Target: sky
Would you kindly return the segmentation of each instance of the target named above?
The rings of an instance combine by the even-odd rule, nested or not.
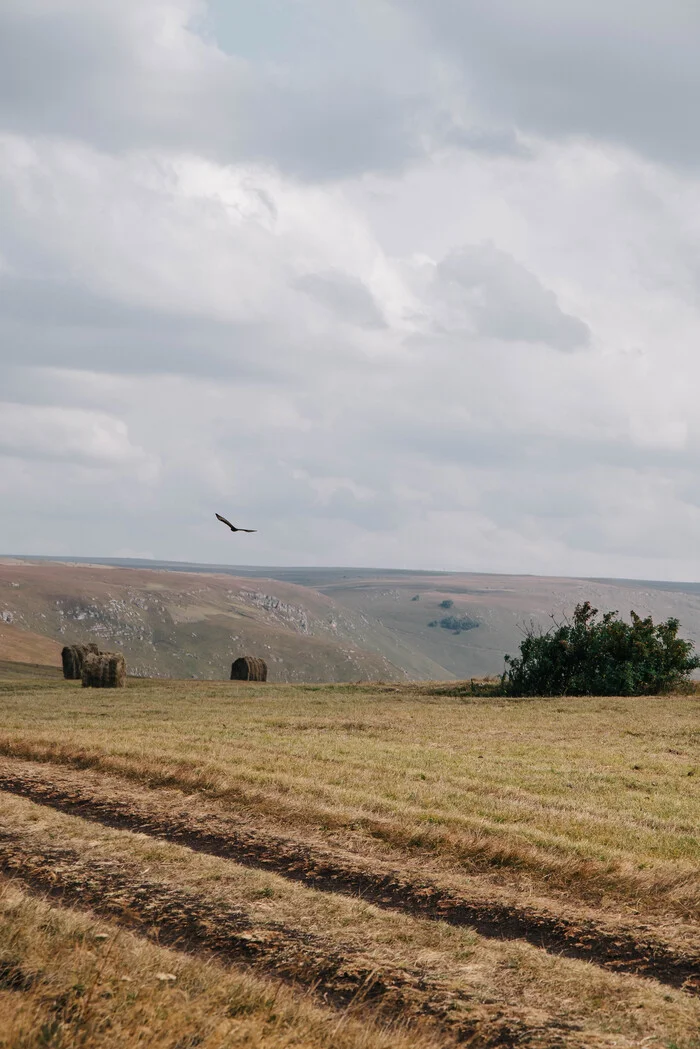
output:
[[[147,558],[255,565],[336,565],[692,580],[700,578],[700,74],[700,8],[694,0],[330,0],[4,0],[0,7],[0,553]],[[215,510],[257,533],[233,535],[214,519]]]

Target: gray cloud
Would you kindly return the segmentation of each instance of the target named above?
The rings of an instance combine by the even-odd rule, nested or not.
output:
[[[436,144],[496,153],[518,149],[514,137],[464,125],[442,94],[434,73],[407,32],[400,36],[403,48],[371,47],[366,28],[360,34],[356,11],[338,5],[330,18],[324,5],[311,5],[312,16],[327,23],[325,45],[309,47],[303,32],[291,33],[281,50],[271,42],[255,60],[245,53],[244,30],[251,17],[267,26],[281,17],[278,9],[251,14],[244,3],[228,5],[228,52],[200,30],[197,0],[175,0],[168,6],[149,0],[125,0],[117,5],[96,5],[89,0],[79,0],[50,10],[40,1],[10,0],[0,8],[0,126],[7,130],[74,137],[107,150],[156,147],[174,150],[190,150],[224,161],[271,162],[286,171],[308,179],[338,179],[369,171],[393,171],[426,156]],[[364,52],[361,63],[348,44],[353,35]]]
[[[391,171],[426,156],[421,135],[432,128],[431,99],[412,93],[403,93],[375,82],[369,84],[336,76],[328,83],[285,83],[275,79],[254,85],[245,101],[246,118],[238,151],[239,155],[262,161],[272,160],[285,170],[306,178],[340,179],[367,171]]]
[[[590,337],[589,328],[581,320],[562,311],[553,292],[543,286],[536,276],[506,253],[491,245],[474,245],[453,250],[436,268],[437,291],[461,312],[468,313],[473,320],[479,335],[509,341],[541,342],[563,351],[569,351],[586,346]]]
[[[145,0],[103,6],[80,0],[53,7],[40,0],[7,0],[0,10],[0,125],[8,130],[76,137],[106,149],[151,148],[190,149],[223,161],[268,161],[306,179],[336,179],[368,171],[395,171],[447,147],[508,156],[524,151],[519,132],[551,136],[586,135],[617,142],[672,164],[696,164],[700,158],[695,129],[695,100],[700,84],[695,41],[700,30],[700,14],[681,0],[659,6],[624,3],[497,0],[395,0],[369,20],[363,3],[333,6],[309,0],[305,18],[283,18],[278,4],[263,0],[252,10],[242,3],[212,3],[210,21],[216,36],[206,32],[197,0],[173,0],[168,6]]]
[[[208,47],[186,28],[188,9],[194,10],[194,4],[185,2],[159,8],[149,0],[142,5],[126,0],[117,6],[92,4],[82,0],[52,8],[38,0],[10,0],[0,8],[0,122],[5,129],[80,138],[103,148],[143,147],[156,144],[173,148],[202,147],[220,130],[220,106],[214,104],[217,91],[235,88],[236,71],[212,45]],[[170,29],[171,47],[165,42]]]
[[[467,91],[476,107],[495,124],[551,136],[586,135],[612,141],[671,164],[696,165],[700,159],[700,145],[696,131],[696,101],[700,88],[700,70],[697,42],[700,31],[700,9],[684,0],[671,0],[663,5],[620,0],[613,5],[602,0],[529,0],[490,0],[402,0],[397,6],[411,9],[434,34],[435,45],[462,70]]]
[[[263,377],[269,381],[290,382],[295,372],[291,359],[286,367],[284,357],[274,353],[280,342],[273,323],[238,323],[199,316],[185,316],[141,304],[125,303],[94,292],[75,281],[0,275],[0,341],[4,365],[40,366],[136,375],[159,373],[206,375],[248,380]]]
[[[332,312],[340,319],[364,328],[381,328],[386,326],[381,310],[371,292],[361,280],[349,274],[332,270],[321,273],[309,273],[298,278],[293,282],[293,286],[305,292]]]
[[[613,34],[619,10],[548,3],[389,3],[218,3],[209,26],[192,18],[207,11],[193,0],[132,0],[100,5],[88,0],[6,0],[0,11],[0,169],[0,497],[8,510],[0,523],[0,550],[116,555],[131,551],[187,560],[375,564],[623,575],[697,575],[699,429],[696,410],[698,311],[693,265],[700,252],[699,179],[608,149],[611,139],[675,163],[682,107],[670,117],[667,142],[649,99],[633,114],[629,97],[644,67],[639,41],[651,32],[648,10]],[[259,529],[241,556],[212,524],[212,507],[231,508]],[[661,104],[668,109],[672,32],[660,29],[650,48]],[[624,540],[642,521],[645,538],[628,555]]]

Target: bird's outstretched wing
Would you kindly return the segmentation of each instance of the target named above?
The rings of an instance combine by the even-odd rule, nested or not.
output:
[[[239,528],[231,524],[232,523],[219,514],[215,513],[216,518],[220,521],[225,524],[234,532],[243,531],[243,532],[252,533],[258,531],[253,529]]]

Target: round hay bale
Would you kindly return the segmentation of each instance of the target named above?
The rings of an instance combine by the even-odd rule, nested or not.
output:
[[[86,657],[90,654],[99,654],[99,649],[96,643],[89,643],[87,644],[76,644],[65,646],[62,650],[62,662],[64,678],[68,680],[80,680],[82,676],[83,663]]]
[[[102,681],[103,669],[102,658],[99,654],[89,653],[83,661],[81,678],[83,687],[102,687]]]
[[[231,680],[255,681],[264,682],[267,680],[267,664],[263,659],[256,657],[240,657],[233,662],[231,669]]]
[[[118,653],[104,653],[100,654],[88,653],[84,659],[82,671],[82,687],[105,688],[118,688],[125,687],[126,681],[126,664],[123,655]]]
[[[63,673],[64,679],[69,680],[77,680],[82,675],[77,672],[75,653],[75,646],[64,646],[61,652]]]

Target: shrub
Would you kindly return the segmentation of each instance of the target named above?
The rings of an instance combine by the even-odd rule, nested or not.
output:
[[[430,621],[427,625],[431,628],[434,628],[438,626],[438,624],[437,620],[432,620],[434,621]]]
[[[650,617],[643,619],[632,611],[630,623],[623,621],[617,612],[607,612],[600,617],[597,609],[586,602],[576,606],[573,617],[543,633],[530,626],[521,644],[519,658],[506,656],[506,668],[502,680],[503,693],[510,696],[561,695],[652,695],[670,691],[687,682],[690,673],[700,666],[700,658],[695,655],[693,643],[678,637],[679,621],[673,618],[655,625]]]
[[[440,620],[439,625],[444,629],[451,630],[457,633],[478,627],[479,623],[468,616],[463,614],[459,616],[456,615],[444,617]]]
[[[454,603],[453,600],[446,599],[440,602],[439,607],[444,609],[448,609],[452,608]]]

